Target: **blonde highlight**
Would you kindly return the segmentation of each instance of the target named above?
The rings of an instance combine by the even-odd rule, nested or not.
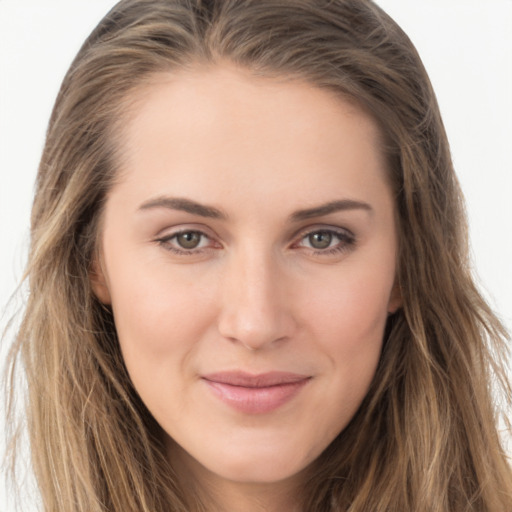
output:
[[[205,504],[184,492],[164,451],[159,427],[133,389],[120,352],[111,310],[96,299],[90,286],[91,266],[96,254],[103,206],[124,154],[118,135],[130,114],[130,100],[153,76],[197,65],[213,66],[225,60],[255,74],[298,78],[355,100],[380,124],[396,203],[399,246],[397,281],[404,306],[389,318],[382,356],[370,391],[353,420],[313,465],[303,493],[304,509],[311,512],[448,511],[502,512],[512,507],[512,473],[497,432],[496,393],[510,408],[512,392],[505,370],[508,359],[507,334],[474,285],[470,264],[463,197],[453,170],[447,139],[432,87],[412,43],[394,22],[370,0],[123,0],[112,9],[84,43],[66,76],[55,105],[38,174],[31,223],[31,248],[27,272],[30,294],[11,357],[11,371],[14,376],[18,359],[27,378],[27,417],[33,465],[46,511],[81,512],[128,511],[139,512],[207,510]]]

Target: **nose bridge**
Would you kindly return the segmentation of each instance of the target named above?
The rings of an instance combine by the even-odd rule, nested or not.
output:
[[[270,251],[253,247],[238,251],[230,256],[222,284],[223,292],[223,300],[219,323],[220,333],[225,337],[238,342],[253,350],[259,349],[289,336],[293,329],[293,321],[289,306],[286,300],[286,278],[280,264]]]

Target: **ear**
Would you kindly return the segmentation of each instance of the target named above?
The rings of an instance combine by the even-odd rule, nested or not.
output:
[[[101,256],[97,253],[96,253],[93,260],[89,274],[89,277],[92,289],[95,295],[100,302],[106,305],[111,305],[111,298],[106,274]]]
[[[393,314],[403,305],[401,289],[397,279],[396,278],[391,291],[389,300],[388,305],[388,313]]]

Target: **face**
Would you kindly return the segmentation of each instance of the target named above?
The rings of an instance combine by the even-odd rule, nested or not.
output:
[[[378,363],[387,316],[400,305],[394,289],[396,246],[393,202],[375,123],[356,107],[329,92],[298,81],[257,78],[239,70],[221,67],[160,76],[140,93],[122,136],[124,151],[119,180],[108,196],[103,220],[102,245],[93,286],[101,301],[111,304],[123,357],[136,390],[168,437],[169,452],[184,468],[220,481],[266,483],[296,479],[350,421],[367,392]]]

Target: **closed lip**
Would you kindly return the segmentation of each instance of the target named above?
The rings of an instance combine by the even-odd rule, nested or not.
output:
[[[312,378],[306,375],[280,371],[273,371],[264,373],[254,374],[242,371],[228,371],[226,372],[219,372],[207,374],[202,376],[203,379],[214,383],[250,388],[265,388],[282,385],[298,383]]]
[[[265,414],[277,410],[293,399],[310,380],[310,376],[287,372],[275,371],[257,374],[253,374],[241,371],[224,372],[205,374],[202,379],[214,395],[221,401],[240,413],[249,414]]]

